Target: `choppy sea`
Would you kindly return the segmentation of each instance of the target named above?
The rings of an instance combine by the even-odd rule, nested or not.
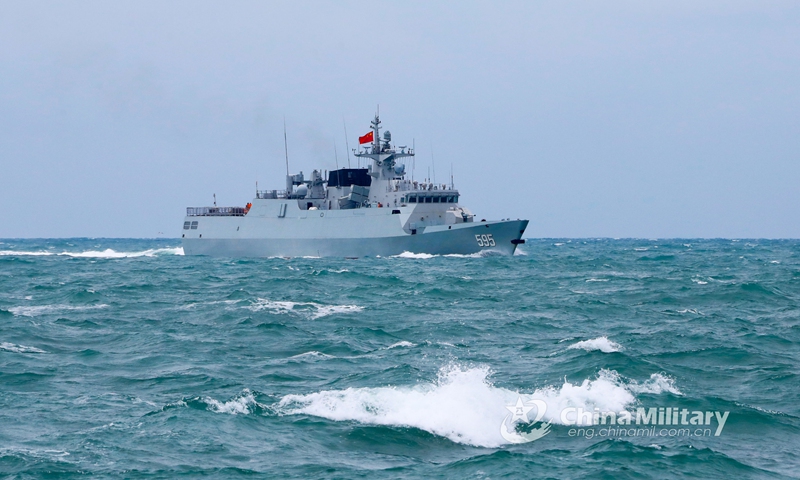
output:
[[[528,239],[514,257],[413,255],[352,260],[310,258],[226,259],[183,256],[178,240],[113,239],[5,240],[0,240],[0,475],[19,478],[100,476],[134,478],[216,477],[375,478],[655,478],[674,477],[797,478],[800,462],[800,240]],[[620,419],[653,413],[653,426],[611,424],[611,411]]]

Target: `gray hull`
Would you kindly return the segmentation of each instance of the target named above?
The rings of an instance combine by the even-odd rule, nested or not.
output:
[[[248,215],[237,217],[187,217],[186,221],[197,221],[197,229],[184,230],[183,245],[185,255],[202,255],[232,257],[294,257],[301,256],[324,257],[353,257],[398,255],[404,252],[432,254],[473,254],[481,252],[492,252],[511,256],[528,224],[528,220],[512,220],[460,223],[452,225],[435,225],[418,228],[413,234],[408,227],[408,219],[413,209],[403,208],[402,214],[392,214],[392,210],[385,208],[330,211],[290,211],[284,218],[269,214],[276,209],[267,204],[262,212],[257,204]]]

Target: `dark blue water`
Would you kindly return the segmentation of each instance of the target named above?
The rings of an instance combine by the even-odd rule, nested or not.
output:
[[[405,257],[356,259],[219,259],[182,256],[178,241],[74,239],[66,240],[2,240],[0,247],[0,474],[21,477],[100,475],[128,477],[266,476],[328,478],[465,477],[640,478],[672,476],[778,478],[798,476],[800,446],[800,241],[733,240],[529,240],[515,257]],[[591,418],[580,430],[559,416],[569,408],[593,412],[634,412],[656,408],[728,414],[720,431],[718,421],[682,432],[600,433],[603,425]],[[501,429],[513,440],[548,428],[549,433],[528,443],[511,443]],[[510,417],[519,398],[531,418]],[[547,413],[535,421],[537,400]]]

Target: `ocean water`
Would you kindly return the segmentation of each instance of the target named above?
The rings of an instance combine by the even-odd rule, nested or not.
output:
[[[70,239],[66,240],[0,240],[0,475],[22,478],[94,476],[136,478],[214,477],[377,478],[603,478],[725,477],[732,478],[797,478],[800,464],[800,240],[579,240],[529,239],[512,258],[414,255],[353,260],[308,258],[224,259],[183,256],[177,240]],[[709,425],[641,427],[639,432],[602,423],[590,415],[578,426],[562,412],[651,412],[710,413]]]

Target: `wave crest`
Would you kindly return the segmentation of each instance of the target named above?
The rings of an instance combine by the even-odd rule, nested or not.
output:
[[[293,394],[284,396],[273,408],[280,415],[312,415],[336,421],[354,421],[365,424],[418,428],[458,443],[484,447],[498,447],[508,443],[500,434],[499,428],[508,412],[506,408],[521,397],[526,401],[537,399],[545,402],[547,407],[543,420],[561,425],[560,411],[568,407],[582,408],[587,411],[593,410],[621,412],[637,402],[634,393],[649,382],[627,384],[615,371],[601,370],[595,380],[587,379],[575,384],[565,381],[560,387],[550,386],[525,394],[495,386],[489,381],[490,371],[488,367],[462,367],[450,365],[440,369],[436,381],[409,386],[369,387],[322,391],[303,395]]]
[[[16,353],[48,353],[43,350],[33,347],[21,345],[17,345],[12,343],[6,342],[2,342],[0,345],[0,350],[5,351]]]
[[[311,319],[316,319],[333,314],[344,313],[353,313],[362,311],[363,307],[356,305],[324,305],[313,302],[272,301],[266,299],[258,298],[257,301],[244,307],[254,312],[265,310],[269,310],[275,313],[296,313],[306,316]]]
[[[605,336],[578,342],[569,346],[568,349],[582,349],[586,351],[600,351],[604,353],[610,353],[622,351],[623,347],[619,344],[610,340]]]

